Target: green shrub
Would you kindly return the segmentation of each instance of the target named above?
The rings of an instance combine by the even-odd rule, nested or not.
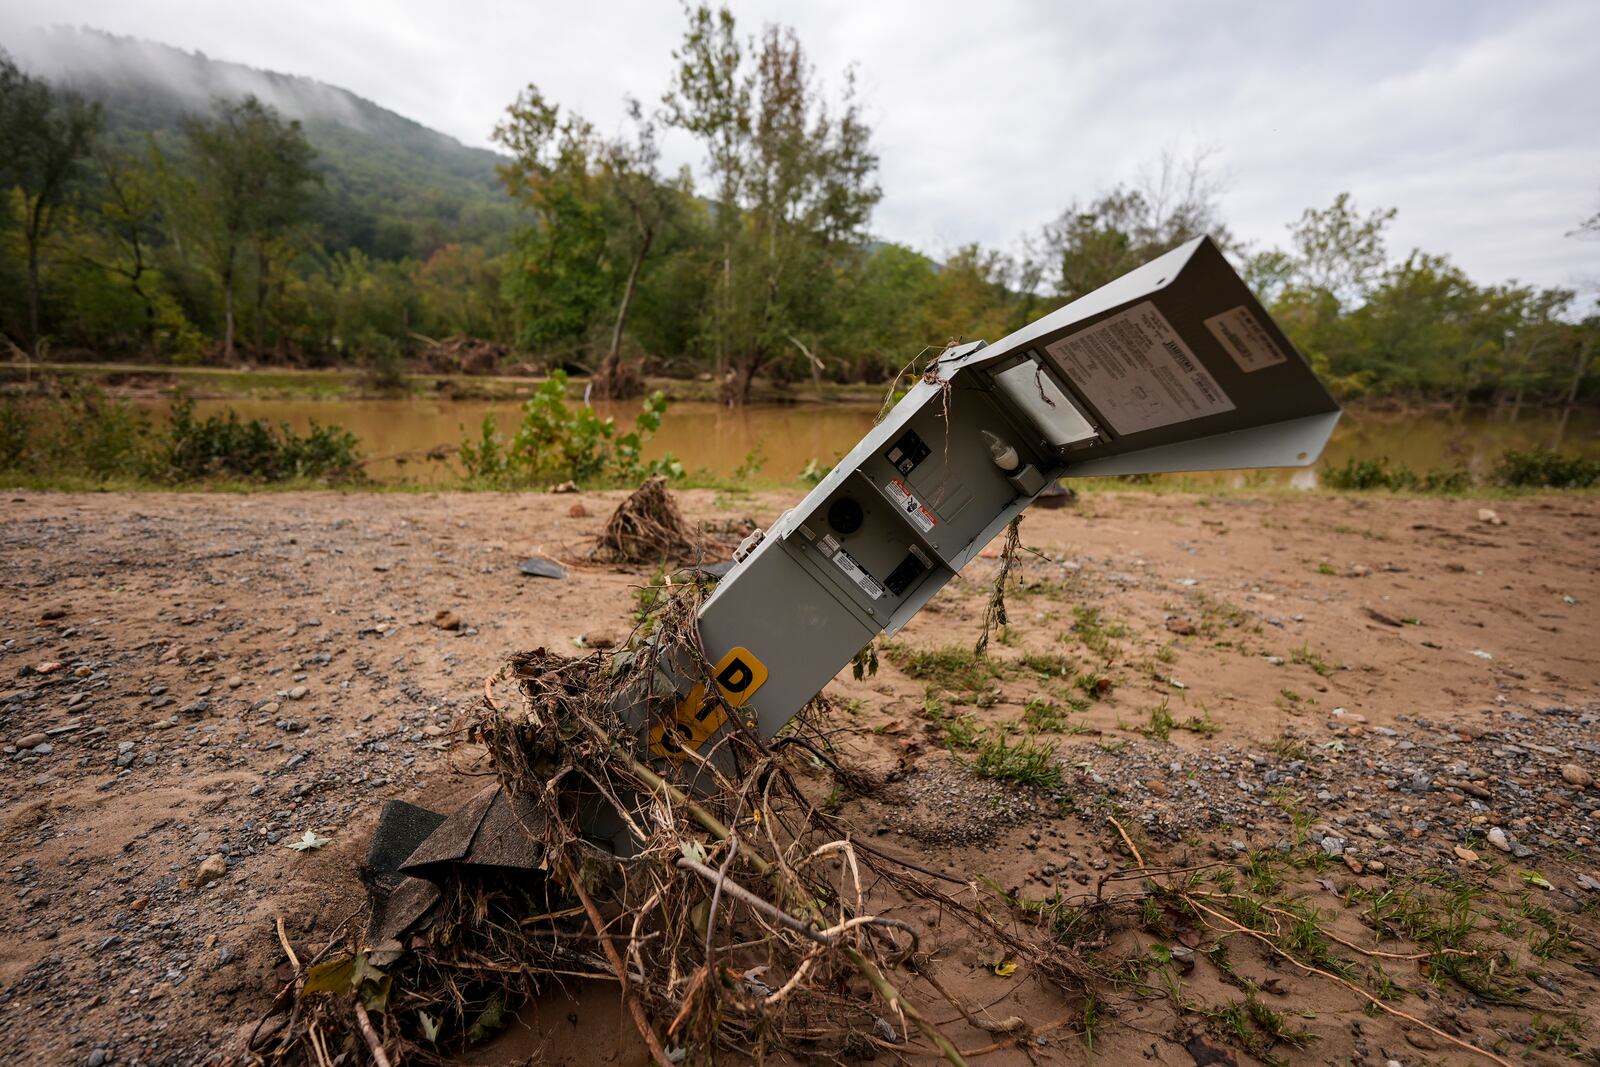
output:
[[[33,474],[85,476],[100,480],[145,474],[151,458],[153,441],[149,417],[124,400],[109,397],[97,387],[68,380],[52,383],[47,395],[7,397],[0,409],[0,468]]]
[[[362,382],[368,388],[378,392],[391,393],[404,391],[406,384],[406,352],[401,342],[394,337],[368,330],[356,341]]]
[[[1350,459],[1343,467],[1328,469],[1322,473],[1321,480],[1326,487],[1343,490],[1408,489],[1415,488],[1418,482],[1417,474],[1404,464],[1392,464],[1386,456],[1373,459]]]
[[[582,484],[637,483],[650,476],[683,477],[683,467],[671,456],[648,462],[642,458],[643,445],[660,427],[668,404],[664,394],[658,391],[647,397],[631,431],[619,433],[613,419],[599,417],[589,404],[569,408],[565,398],[567,375],[558,369],[543,383],[533,397],[524,403],[521,422],[508,443],[488,415],[484,418],[477,441],[464,441],[458,455],[469,479],[503,487],[534,485],[554,480],[569,480]]]
[[[1420,475],[1403,463],[1391,462],[1386,456],[1370,459],[1351,459],[1342,466],[1324,471],[1321,475],[1322,483],[1328,488],[1360,491],[1379,490],[1437,492],[1441,493],[1466,491],[1474,484],[1470,472],[1461,468],[1431,470]]]
[[[0,404],[0,470],[50,477],[78,477],[104,481],[116,478],[180,483],[218,476],[273,483],[298,478],[347,478],[360,477],[358,439],[342,428],[313,425],[307,434],[299,435],[283,423],[276,427],[262,420],[243,421],[232,411],[197,419],[192,401],[182,397],[173,403],[170,420],[160,426],[127,401],[107,396],[100,388],[68,381],[49,396],[7,397]]]
[[[18,398],[13,396],[0,396],[0,470],[10,470],[18,468],[27,449],[30,425],[27,412]]]
[[[1450,493],[1455,492],[1464,492],[1473,486],[1474,480],[1470,472],[1462,468],[1430,470],[1422,478],[1419,488],[1424,492]]]
[[[802,484],[813,487],[821,483],[832,470],[832,464],[822,464],[814,457],[808,461],[806,466],[800,473],[798,477]]]
[[[304,437],[282,422],[276,428],[263,419],[241,420],[233,409],[201,419],[196,418],[192,399],[181,397],[172,406],[169,421],[162,434],[162,464],[157,476],[180,481],[222,476],[269,482],[306,478],[349,478],[359,476],[360,451],[357,436],[344,428],[320,425],[313,421]]]
[[[458,457],[469,478],[491,484],[498,484],[507,479],[510,468],[509,456],[506,450],[504,437],[499,432],[492,413],[486,413],[480,423],[478,440],[464,439],[458,450]]]
[[[1495,469],[1494,478],[1501,485],[1515,487],[1583,488],[1594,486],[1600,480],[1600,459],[1588,459],[1575,455],[1568,455],[1542,448],[1536,447],[1528,450],[1507,449],[1502,455]]]

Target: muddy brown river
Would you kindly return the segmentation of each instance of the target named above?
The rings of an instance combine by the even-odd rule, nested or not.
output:
[[[670,407],[661,430],[645,447],[648,458],[671,453],[691,472],[726,477],[742,469],[751,484],[792,484],[809,463],[831,464],[863,436],[877,414],[876,404],[755,405],[737,411],[706,402],[681,402]],[[344,426],[359,435],[372,475],[378,479],[442,485],[456,480],[461,472],[455,462],[426,459],[427,450],[476,437],[482,418],[489,413],[506,436],[513,434],[521,411],[517,403],[416,398],[380,400],[246,399],[199,401],[201,415],[232,407],[243,417],[285,421],[300,431],[314,421]],[[1514,423],[1505,414],[1488,411],[1387,413],[1347,411],[1319,465],[1311,470],[1220,474],[1211,477],[1238,484],[1273,482],[1314,487],[1319,469],[1341,466],[1352,458],[1388,457],[1420,471],[1463,466],[1485,474],[1504,448],[1554,444],[1556,414],[1527,408]],[[1600,412],[1574,411],[1563,438],[1565,449],[1600,455]],[[629,428],[639,407],[633,402],[596,404],[600,413]],[[164,402],[151,402],[152,410],[163,411]]]

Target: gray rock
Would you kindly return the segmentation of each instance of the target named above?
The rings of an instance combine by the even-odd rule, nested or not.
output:
[[[567,577],[565,569],[552,560],[537,557],[522,561],[519,565],[519,569],[522,574],[533,577],[562,580]]]
[[[86,1067],[103,1067],[109,1058],[106,1050],[101,1048],[96,1048],[91,1051],[86,1061]]]
[[[209,856],[198,866],[193,878],[193,884],[197,887],[219,880],[226,875],[228,867],[225,857],[218,853]]]

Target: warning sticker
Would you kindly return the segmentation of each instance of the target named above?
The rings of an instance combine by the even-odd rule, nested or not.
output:
[[[927,507],[920,503],[910,489],[897,478],[889,482],[885,488],[890,498],[911,521],[917,527],[925,534],[931,532],[937,523],[937,519]]]
[[[833,562],[847,575],[872,599],[880,599],[884,594],[884,589],[878,581],[865,571],[849,552],[841,548],[833,556]]]
[[[1285,362],[1287,356],[1248,307],[1242,305],[1205,320],[1205,325],[1242,370],[1247,373]]]
[[[1069,378],[1099,410],[1113,431],[1121,434],[1139,432],[1234,410],[1235,406],[1152,302],[1146,301],[1090,327],[1046,346]]]

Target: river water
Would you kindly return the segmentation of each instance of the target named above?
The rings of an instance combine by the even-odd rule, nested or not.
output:
[[[757,405],[735,410],[711,403],[685,402],[671,405],[660,432],[646,446],[647,457],[671,453],[690,471],[726,477],[743,467],[753,483],[793,483],[809,463],[832,464],[870,428],[877,413],[876,404]],[[460,476],[454,463],[426,459],[425,453],[436,446],[459,444],[467,435],[476,438],[482,418],[489,413],[506,436],[514,432],[520,409],[515,402],[410,398],[386,400],[245,399],[198,401],[201,415],[233,407],[241,417],[285,421],[301,432],[313,421],[343,426],[359,435],[371,475],[382,480],[443,485]],[[1358,410],[1346,413],[1318,466],[1310,470],[1216,475],[1225,482],[1248,485],[1250,480],[1315,486],[1317,469],[1343,465],[1348,459],[1386,457],[1421,471],[1462,466],[1484,475],[1505,448],[1553,444],[1557,414],[1526,407],[1514,423],[1503,413],[1489,411],[1396,413]],[[1600,411],[1574,410],[1562,441],[1565,449],[1600,456]],[[598,411],[629,427],[639,407],[634,401],[595,405]]]

